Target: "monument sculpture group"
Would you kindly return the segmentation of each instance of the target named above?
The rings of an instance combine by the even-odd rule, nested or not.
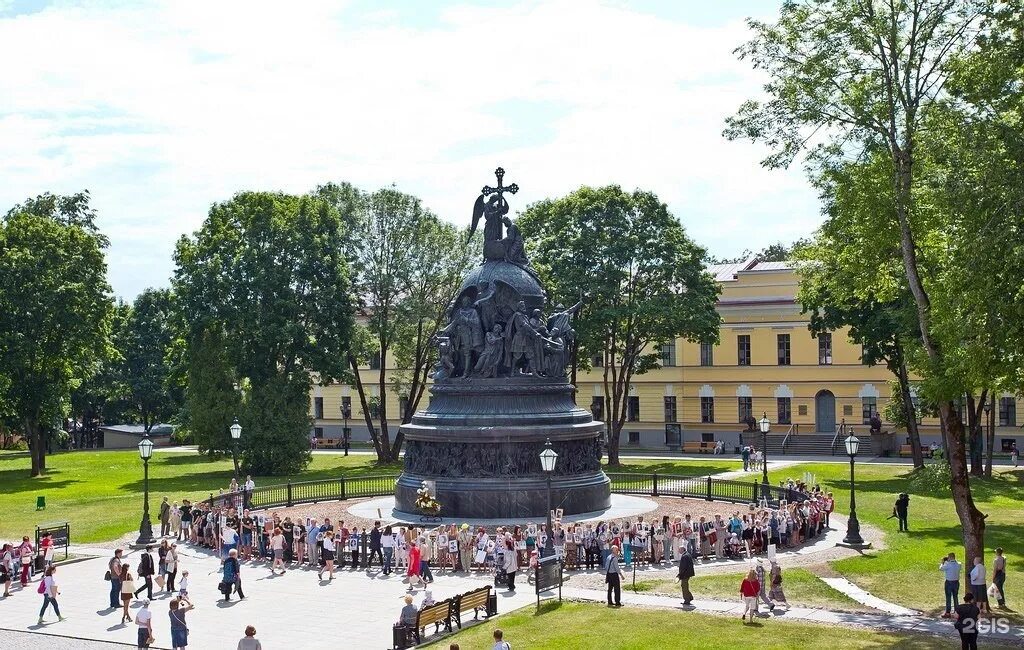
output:
[[[573,400],[575,389],[565,376],[575,338],[572,322],[582,304],[550,307],[537,273],[530,265],[521,233],[509,216],[506,194],[516,194],[518,185],[503,186],[504,170],[497,169],[497,187],[484,186],[474,208],[469,241],[483,218],[483,261],[464,280],[449,312],[447,325],[437,335],[438,361],[434,370],[430,404],[401,427],[407,441],[404,471],[396,486],[396,507],[400,512],[416,513],[416,493],[427,480],[446,517],[502,519],[545,516],[546,484],[538,455],[549,438],[559,457],[552,480],[553,504],[568,514],[599,511],[610,507],[610,481],[600,468],[602,423],[594,421],[589,410],[578,407]]]

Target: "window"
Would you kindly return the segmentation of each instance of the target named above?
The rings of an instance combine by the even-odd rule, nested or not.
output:
[[[351,404],[351,396],[342,396],[341,409],[343,419],[349,419],[352,417]]]
[[[398,417],[404,419],[407,407],[408,407],[408,397],[404,396],[399,396],[399,404]]]
[[[314,430],[314,434],[315,438],[320,439],[324,438],[324,431],[323,427],[315,427]]]
[[[324,408],[323,397],[314,397],[314,419],[324,419]]]
[[[791,424],[791,398],[787,397],[777,398],[778,424]]]
[[[682,432],[681,425],[677,424],[666,424],[665,429],[665,442],[666,446],[676,446],[681,444],[682,440]]]
[[[701,432],[701,442],[707,442],[712,443],[716,442],[715,439],[715,434],[711,432]]]
[[[870,423],[871,418],[873,414],[877,413],[877,398],[873,397],[862,397],[862,421],[866,424]]]
[[[701,413],[701,423],[714,423],[714,397],[700,397]]]
[[[999,426],[1016,426],[1015,399],[1014,397],[1001,397],[999,401]]]
[[[752,397],[738,397],[738,421],[745,424],[749,417],[753,417],[752,404]]]
[[[913,411],[915,420],[917,424],[921,424],[922,420],[922,415],[920,401],[919,397],[916,395],[911,395],[911,404]]]
[[[790,365],[790,334],[777,334],[777,349],[778,365]]]
[[[628,396],[627,415],[627,421],[640,421],[640,404],[638,396]]]
[[[860,360],[862,365],[869,365],[867,357],[866,350],[865,346],[862,343],[861,347]]]
[[[380,370],[381,365],[380,351],[374,353],[370,356],[369,363],[370,369],[375,370]]]
[[[700,366],[713,366],[713,343],[700,343]]]
[[[750,335],[737,335],[738,357],[738,365],[743,366],[747,366],[751,365],[751,346]]]
[[[380,399],[377,397],[371,397],[368,401],[368,407],[370,414],[371,419],[378,419],[380,415]]]
[[[674,342],[661,345],[661,365],[664,367],[671,367],[676,365],[676,347]]]
[[[592,396],[591,411],[595,420],[603,420],[603,412],[604,400],[603,396]]]
[[[822,333],[818,335],[818,345],[819,365],[832,365],[832,333]]]
[[[595,368],[603,367],[603,354],[598,353],[594,355],[591,359],[592,366]]]
[[[627,444],[632,445],[639,445],[640,441],[640,431],[628,431],[628,439]]]
[[[675,396],[664,396],[664,421],[667,423],[673,423],[677,421],[677,404]]]

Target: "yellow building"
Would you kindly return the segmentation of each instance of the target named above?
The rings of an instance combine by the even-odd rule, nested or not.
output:
[[[718,307],[722,322],[718,344],[708,345],[679,340],[662,348],[662,367],[635,377],[630,390],[630,406],[621,439],[622,447],[679,448],[681,441],[723,441],[730,451],[742,441],[760,446],[760,433],[745,432],[744,420],[748,414],[759,420],[766,414],[771,424],[770,452],[779,450],[788,433],[787,451],[828,452],[842,423],[866,436],[868,420],[875,411],[882,416],[883,430],[894,434],[885,445],[902,445],[906,437],[883,418],[893,376],[883,365],[872,367],[862,364],[860,347],[850,341],[844,329],[814,338],[807,328],[808,320],[795,298],[799,279],[789,263],[750,261],[708,268],[723,287]],[[318,433],[328,438],[340,438],[342,403],[351,403],[353,440],[365,440],[367,436],[357,395],[351,386],[315,386],[310,413]],[[997,451],[1010,442],[1024,443],[1016,421],[1014,397],[1002,395],[997,420]],[[590,405],[596,416],[603,419],[601,372],[600,368],[577,375],[578,403]],[[923,444],[940,443],[937,422],[926,417],[921,425]],[[364,386],[375,384],[378,371],[366,368],[362,371]],[[398,398],[388,394],[388,413],[399,414]],[[376,385],[368,389],[379,399]]]

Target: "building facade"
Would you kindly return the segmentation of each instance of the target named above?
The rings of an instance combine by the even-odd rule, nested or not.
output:
[[[862,363],[860,346],[851,342],[845,329],[814,337],[808,329],[808,314],[802,314],[796,298],[799,279],[791,264],[749,260],[742,263],[708,267],[722,286],[718,309],[722,319],[718,344],[703,344],[679,340],[661,349],[662,367],[633,378],[621,444],[624,448],[677,449],[685,442],[722,440],[730,450],[744,441],[757,444],[761,434],[747,431],[746,417],[769,418],[772,433],[834,438],[839,426],[866,434],[871,415],[878,412],[895,445],[905,444],[905,433],[884,420],[893,375],[882,365],[869,366]],[[349,385],[314,386],[310,412],[317,436],[339,439],[343,425],[342,406],[350,405],[352,440],[366,440],[368,436],[355,389]],[[1017,421],[1015,396],[1002,394],[996,416],[996,451],[1008,450],[1010,443],[1024,444],[1024,437]],[[589,405],[599,419],[605,419],[601,367],[577,375],[577,403]],[[923,442],[941,444],[938,420],[924,417],[920,426]],[[373,399],[379,399],[376,368],[366,367],[360,371]],[[388,394],[388,413],[401,413],[397,396]]]

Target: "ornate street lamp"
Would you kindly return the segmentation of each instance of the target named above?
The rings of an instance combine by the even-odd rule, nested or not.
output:
[[[551,478],[557,462],[558,455],[552,447],[550,439],[547,439],[543,451],[539,454],[542,470],[546,473],[547,493],[547,523],[546,532],[547,532],[543,555],[546,557],[554,553],[553,539],[553,529],[551,513],[552,508],[551,487]]]
[[[236,417],[235,417],[232,424],[229,429],[232,440],[232,449],[235,483],[238,484],[239,478],[238,449],[238,442],[241,435],[242,429]]]
[[[858,452],[860,441],[854,434],[851,427],[850,434],[844,441],[847,453],[850,459],[851,484],[850,489],[850,511],[847,530],[843,543],[852,546],[863,546],[864,542],[859,531],[859,523],[856,513],[855,494],[854,471],[855,458]]]
[[[762,490],[765,498],[767,499],[769,490],[768,488],[767,459],[767,435],[770,429],[770,422],[765,411],[762,418],[759,422],[760,430],[762,434],[762,467],[763,471]]]
[[[148,467],[149,458],[151,458],[154,445],[147,432],[138,445],[139,454],[144,464],[144,508],[139,530],[139,536],[136,542],[136,546],[142,547],[156,543],[155,542],[149,511]]]

